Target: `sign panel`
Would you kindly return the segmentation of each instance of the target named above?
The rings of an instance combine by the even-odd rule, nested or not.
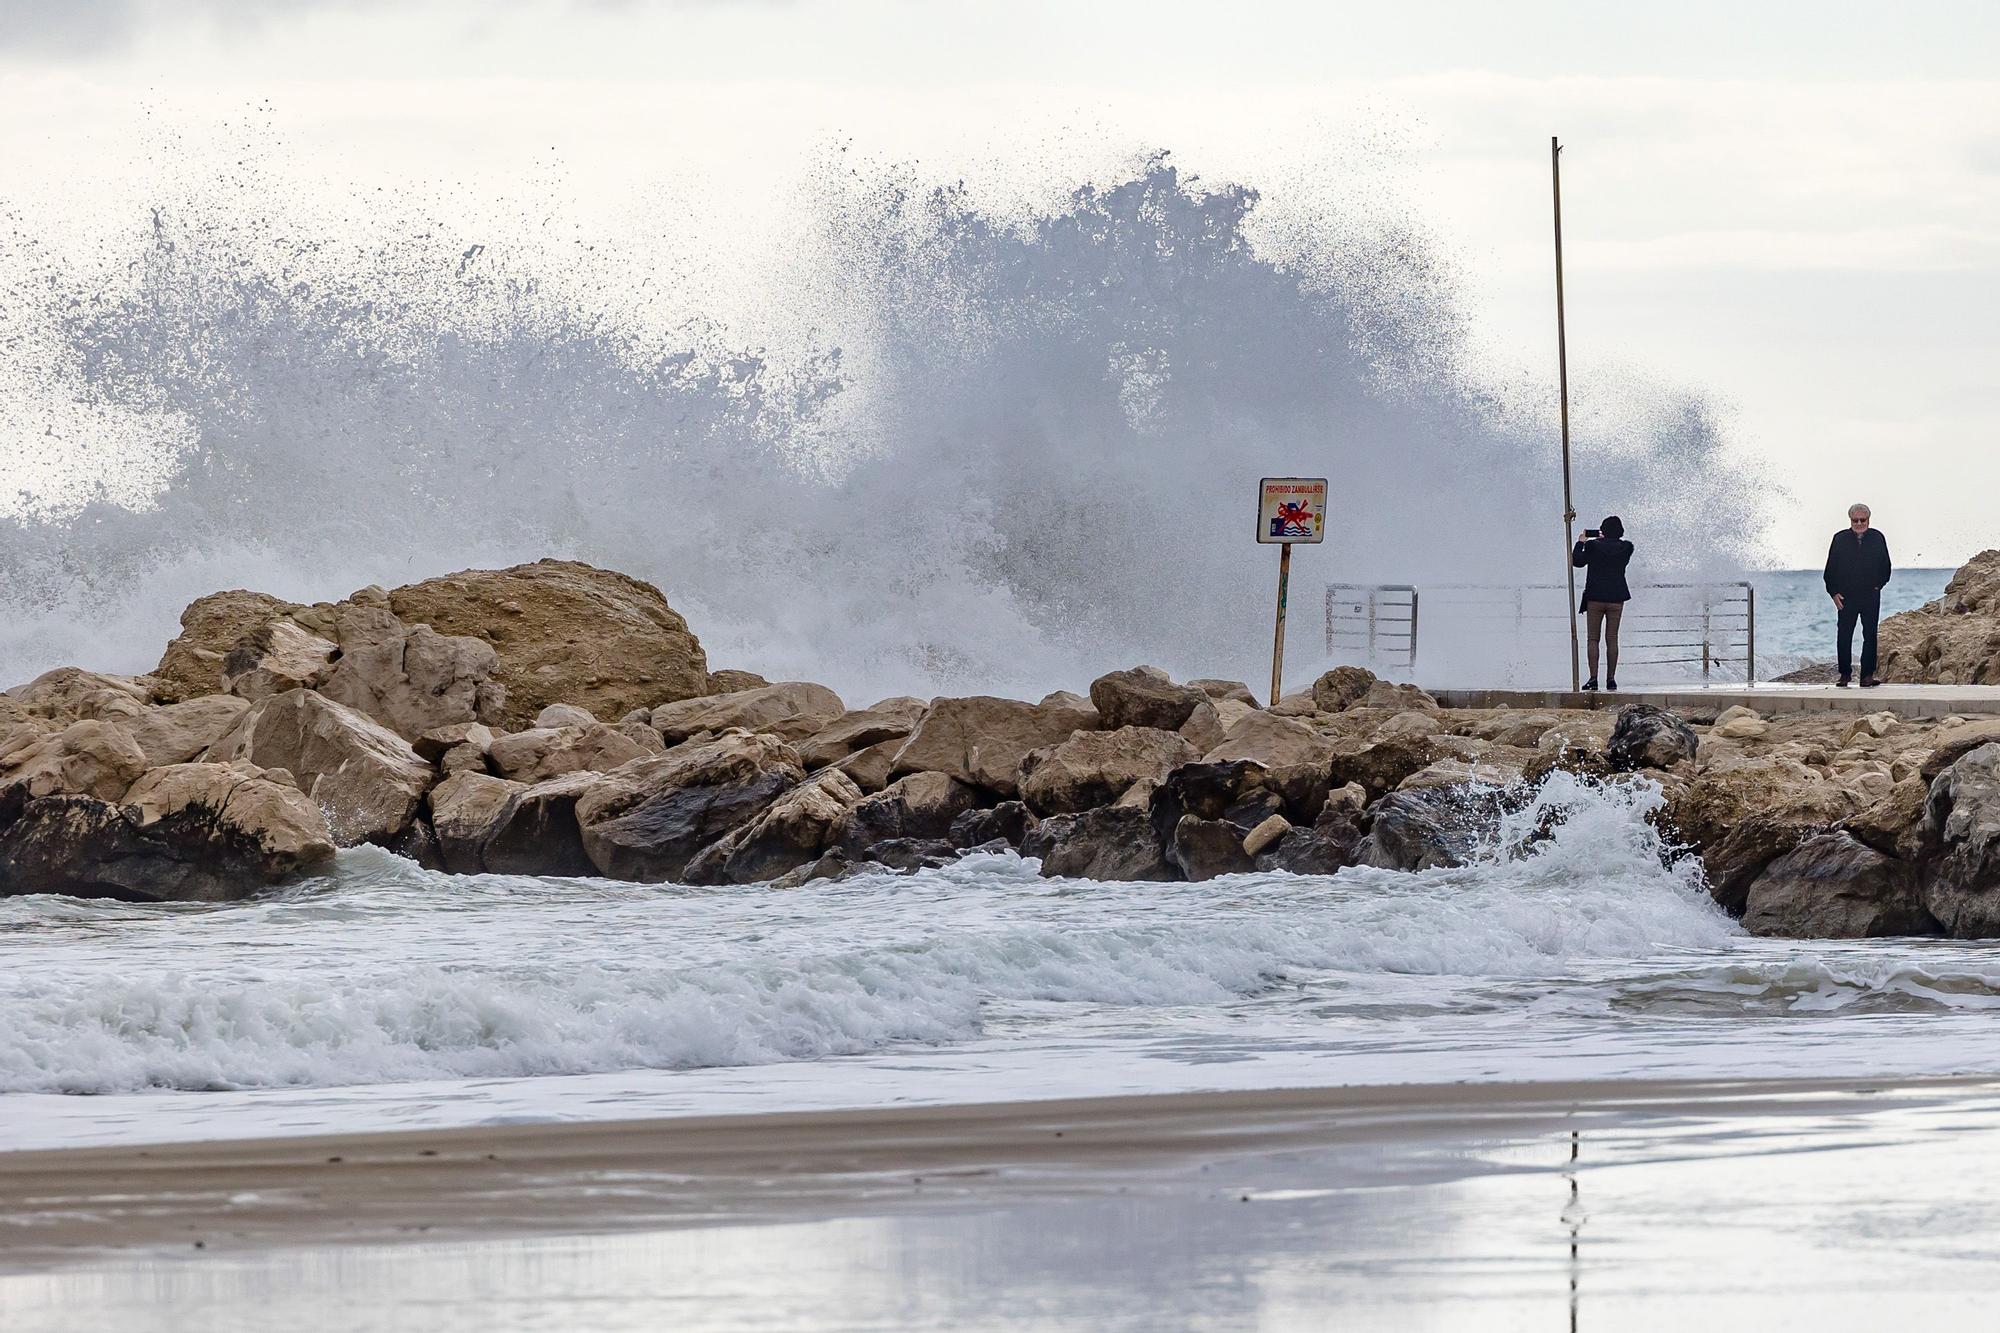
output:
[[[1263,478],[1260,483],[1260,499],[1257,541],[1264,544],[1320,543],[1323,539],[1327,489],[1326,478]]]

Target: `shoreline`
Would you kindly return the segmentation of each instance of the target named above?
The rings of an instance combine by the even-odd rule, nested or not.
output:
[[[1743,1124],[1943,1106],[2000,1108],[2000,1076],[1937,1078],[1600,1081],[1338,1087],[1250,1092],[1170,1093],[1063,1100],[476,1127],[0,1153],[0,1275],[308,1247],[601,1235],[899,1214],[918,1209],[986,1209],[1181,1187],[1216,1165],[1231,1179],[1300,1173],[1338,1189],[1429,1183],[1513,1168],[1467,1160],[1443,1145],[1558,1140],[1574,1131],[1696,1120]]]

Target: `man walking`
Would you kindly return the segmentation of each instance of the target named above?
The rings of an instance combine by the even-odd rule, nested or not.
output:
[[[1833,535],[1824,573],[1825,586],[1838,612],[1837,633],[1838,687],[1851,685],[1851,649],[1854,629],[1858,621],[1862,631],[1861,687],[1876,687],[1877,639],[1881,589],[1891,579],[1891,561],[1885,538],[1871,526],[1871,511],[1866,504],[1854,504],[1848,512],[1849,527]]]

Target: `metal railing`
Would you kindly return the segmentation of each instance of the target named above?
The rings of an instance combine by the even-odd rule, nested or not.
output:
[[[1549,661],[1554,654],[1567,655],[1569,605],[1565,585],[1438,584],[1419,589],[1409,584],[1334,584],[1326,592],[1326,645],[1332,659],[1403,671],[1417,666],[1419,647],[1417,606],[1421,597],[1433,635],[1465,636],[1483,649],[1525,661]],[[1706,583],[1662,583],[1638,585],[1621,618],[1620,667],[1694,667],[1704,682],[1726,669],[1756,683],[1755,589],[1748,581]]]
[[[1416,586],[1404,584],[1362,585],[1333,584],[1326,589],[1326,646],[1329,657],[1359,657],[1370,667],[1413,669],[1416,663],[1419,602],[1420,594]]]

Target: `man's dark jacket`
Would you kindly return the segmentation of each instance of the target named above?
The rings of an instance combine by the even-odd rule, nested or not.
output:
[[[1829,595],[1837,594],[1846,597],[1864,597],[1877,591],[1890,581],[1892,572],[1891,561],[1885,538],[1872,527],[1857,539],[1851,528],[1838,531],[1832,539],[1824,573],[1824,582]]]

